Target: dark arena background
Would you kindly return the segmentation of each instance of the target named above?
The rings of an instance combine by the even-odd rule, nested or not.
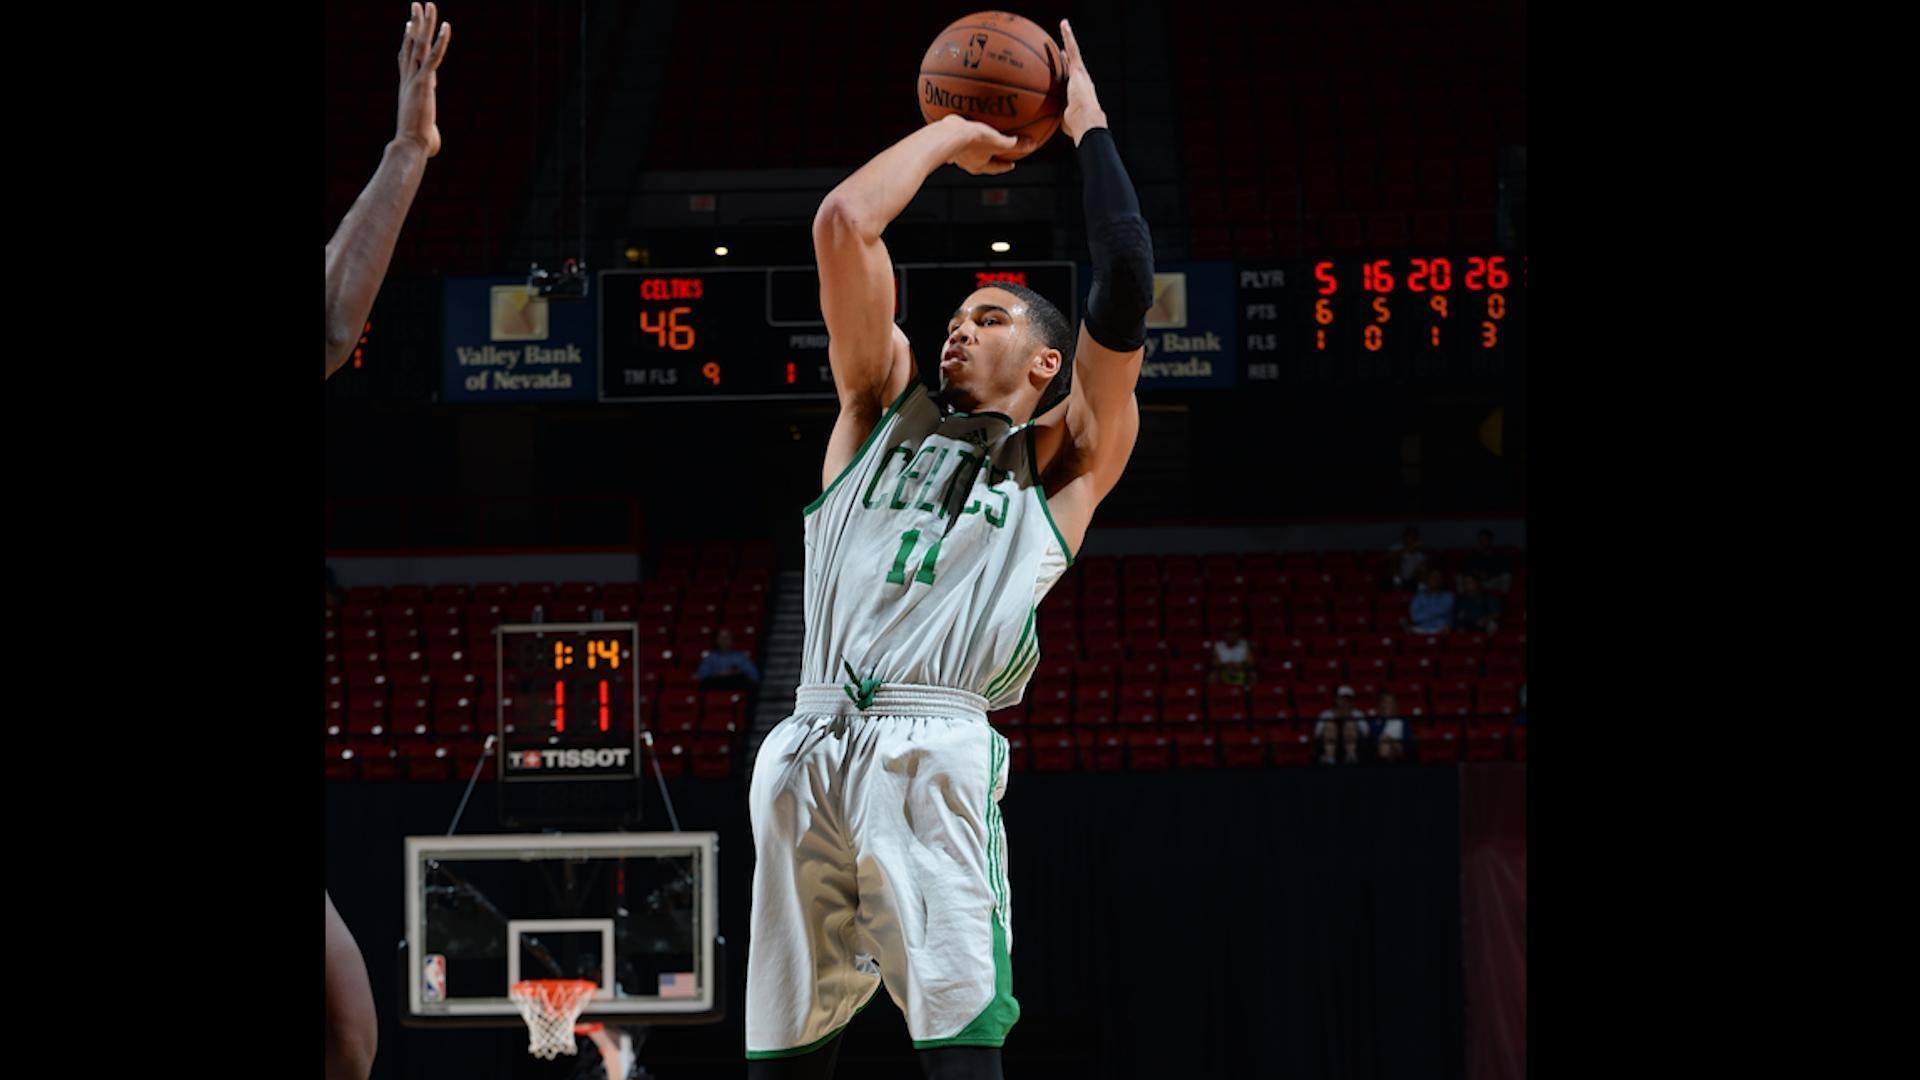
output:
[[[990,715],[1012,752],[1004,810],[1021,1016],[1003,1048],[1009,1078],[1521,1079],[1527,1074],[1527,20],[1522,0],[1039,3],[1013,9],[1051,31],[1070,18],[1152,234],[1157,279],[1132,462],[1037,617],[1041,661],[1020,705]],[[923,122],[913,88],[920,54],[969,5],[447,1],[439,13],[455,27],[436,95],[443,148],[429,165],[356,351],[326,385],[325,884],[365,957],[380,1021],[376,1080],[606,1076],[592,1042],[549,1063],[528,1055],[526,1025],[439,1026],[409,1019],[405,837],[541,832],[501,778],[508,699],[527,696],[495,627],[547,623],[633,623],[625,680],[641,731],[637,773],[567,794],[574,822],[603,814],[607,830],[715,832],[719,1007],[703,1023],[630,1024],[636,1078],[744,1077],[744,995],[753,853],[746,788],[763,734],[791,710],[802,636],[802,522],[836,415],[808,225],[831,187]],[[1062,133],[1001,177],[939,169],[884,236],[899,272],[901,320],[929,376],[953,305],[983,282],[1023,281],[1080,316],[1092,278],[1074,146]],[[332,236],[393,138],[402,1],[327,0],[323,240]],[[847,1028],[838,1077],[920,1076],[901,1013],[883,992]],[[757,665],[759,682],[697,677],[720,630]],[[1444,630],[1411,629],[1423,589],[1455,597]],[[1333,737],[1351,707],[1377,721],[1353,758]],[[1247,679],[1222,677],[1220,649],[1245,640]]]

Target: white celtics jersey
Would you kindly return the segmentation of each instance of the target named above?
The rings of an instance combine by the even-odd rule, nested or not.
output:
[[[1035,460],[1033,430],[999,414],[946,412],[916,379],[889,408],[851,463],[805,511],[806,574],[802,683],[841,683],[856,686],[911,684],[963,689],[986,697],[990,709],[1017,704],[1039,659],[1036,607],[1072,559],[1047,507]]]

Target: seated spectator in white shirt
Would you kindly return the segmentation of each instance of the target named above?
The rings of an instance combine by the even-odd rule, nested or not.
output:
[[[1250,644],[1238,628],[1229,628],[1213,643],[1213,659],[1211,675],[1214,681],[1233,684],[1245,684],[1248,680],[1252,665],[1252,652]]]

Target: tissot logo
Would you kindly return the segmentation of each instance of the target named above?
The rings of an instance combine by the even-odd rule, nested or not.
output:
[[[509,770],[531,771],[542,770],[546,771],[588,769],[623,768],[627,766],[632,748],[553,749],[547,750],[510,751],[505,755]]]

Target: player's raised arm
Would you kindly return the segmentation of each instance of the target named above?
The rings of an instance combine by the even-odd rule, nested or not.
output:
[[[895,327],[892,264],[881,235],[937,169],[950,162],[975,175],[1007,173],[1014,165],[994,156],[1019,147],[1019,140],[978,122],[951,115],[919,129],[876,156],[833,189],[823,201],[814,219],[812,233],[820,279],[822,311],[830,338],[829,359],[841,405],[841,417],[830,443],[826,471],[829,482],[853,455],[891,399],[901,393],[912,375],[912,362],[904,336]]]
[[[1153,258],[1150,231],[1141,214],[1134,189],[1119,155],[1070,25],[1062,19],[1061,28],[1068,75],[1068,101],[1061,127],[1075,142],[1083,180],[1083,198],[1094,280],[1076,346],[1074,374],[1064,414],[1061,447],[1049,463],[1047,481],[1054,514],[1067,539],[1076,545],[1088,526],[1094,508],[1119,480],[1138,436],[1139,419],[1134,390],[1142,363],[1146,313],[1153,301]]]
[[[438,68],[450,43],[451,23],[438,23],[435,3],[413,4],[398,58],[400,82],[397,132],[383,154],[381,164],[326,246],[326,376],[333,374],[352,353],[389,265],[401,226],[421,183],[427,159],[438,153],[442,141],[437,128],[435,94]]]

